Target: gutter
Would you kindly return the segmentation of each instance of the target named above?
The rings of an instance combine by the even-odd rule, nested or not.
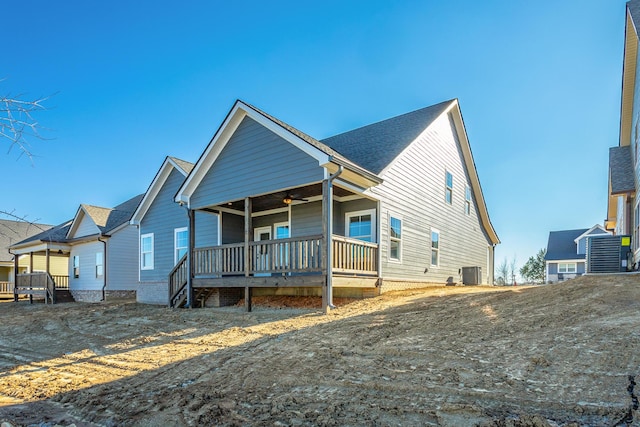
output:
[[[344,169],[340,164],[338,170],[327,178],[327,190],[329,194],[327,206],[327,234],[326,238],[327,246],[326,250],[327,256],[327,276],[326,280],[328,309],[334,309],[333,300],[332,277],[332,241],[333,223],[332,216],[333,194],[333,181],[341,175]]]
[[[103,243],[103,280],[102,293],[102,297],[101,301],[106,301],[106,297],[107,277],[107,243],[105,240],[101,240],[101,235],[97,240],[102,243]]]

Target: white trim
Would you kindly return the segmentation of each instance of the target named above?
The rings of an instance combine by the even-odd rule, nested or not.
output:
[[[611,233],[609,232],[600,225],[596,224],[589,229],[585,232],[573,240],[577,245],[580,239],[587,237],[589,237],[607,235],[611,235]],[[599,229],[603,232],[595,234],[589,234],[595,230]]]
[[[578,268],[577,262],[564,262],[560,263],[557,263],[557,274],[577,274]],[[561,264],[567,266],[567,270],[570,265],[573,266],[573,271],[560,271],[560,266]]]
[[[173,252],[174,254],[174,265],[178,264],[179,258],[177,253],[178,249],[177,244],[177,239],[178,233],[186,232],[188,233],[188,227],[180,227],[174,229],[174,240],[173,238],[174,248]],[[187,246],[185,248],[188,252],[188,243],[187,241]],[[187,240],[188,240],[188,235],[187,236]]]
[[[104,252],[100,251],[101,252],[96,252],[95,257],[96,264],[95,268],[95,272],[96,278],[103,277],[104,275]],[[98,270],[98,266],[102,267],[102,271],[99,275]],[[100,258],[100,264],[98,264],[98,258]],[[100,257],[97,256],[100,255]]]
[[[452,172],[451,171],[450,173],[448,169],[445,169],[445,193],[444,191],[445,198],[445,202],[446,204],[453,205],[453,192],[454,176]],[[449,190],[451,194],[451,198],[448,202],[447,200],[447,191]],[[451,177],[451,186],[449,186],[447,181],[449,176]]]
[[[155,249],[154,246],[154,233],[146,233],[140,235],[139,245],[140,251],[139,250],[140,264],[140,270],[153,270],[154,268]],[[143,239],[151,237],[151,251],[149,252],[151,255],[151,261],[150,265],[145,266],[143,261],[144,259],[143,245],[142,243]]]
[[[431,267],[439,267],[441,258],[441,234],[439,230],[432,227],[430,230],[430,236],[429,234],[430,239],[429,254],[429,262]],[[434,252],[433,243],[433,235],[435,232],[438,236],[438,246],[435,250],[437,251],[437,263],[435,264],[432,263],[433,257],[433,250]]]
[[[283,222],[277,222],[273,224],[273,239],[278,239],[277,234],[277,228],[282,226],[286,226],[288,230],[289,234],[286,238],[292,237],[291,236],[290,222],[289,221],[285,221]]]
[[[403,255],[403,223],[404,221],[402,216],[395,214],[391,212],[388,212],[388,234],[387,238],[388,248],[387,255],[388,253],[388,261],[395,263],[402,263]],[[400,238],[392,238],[391,233],[391,219],[395,219],[400,221]],[[399,242],[398,253],[399,251],[399,257],[394,259],[391,255],[391,245],[392,239]]]
[[[318,165],[321,166],[330,162],[330,156],[310,144],[241,101],[238,99],[213,137],[192,171],[178,191],[175,197],[175,201],[189,203],[191,196],[233,135],[244,118],[249,117],[318,161]]]
[[[586,259],[584,258],[580,259],[574,259],[554,260],[547,260],[544,262],[551,263],[577,263],[582,262],[586,264]]]
[[[350,235],[349,218],[356,216],[371,215],[371,243],[378,243],[377,236],[378,227],[376,220],[376,209],[366,209],[368,210],[353,211],[349,212],[345,212],[345,237],[352,237]]]
[[[179,167],[177,163],[167,156],[155,176],[133,215],[131,216],[130,224],[137,225],[140,223],[155,200],[158,194],[163,187],[166,181],[174,168],[185,177],[188,175],[186,171],[180,167]]]
[[[268,232],[269,234],[269,239],[266,240],[271,240],[273,236],[272,233],[272,227],[270,226],[263,226],[259,227],[255,227],[254,230],[254,241],[262,241],[257,239],[261,233]]]

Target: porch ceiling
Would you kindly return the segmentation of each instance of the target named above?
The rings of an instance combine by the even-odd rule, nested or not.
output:
[[[306,199],[322,195],[322,183],[317,183],[309,185],[259,196],[252,198],[252,211],[257,212],[286,207],[287,206],[283,201],[285,197],[290,196],[294,201],[297,199]],[[224,207],[229,209],[233,209],[244,213],[244,199],[228,202]],[[338,197],[343,197],[355,194],[354,192],[335,186],[333,188],[334,195]]]

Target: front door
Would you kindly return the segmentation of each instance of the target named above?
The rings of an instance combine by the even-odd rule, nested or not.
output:
[[[269,252],[269,247],[268,243],[263,245],[258,245],[255,247],[254,258],[254,271],[267,270],[271,270]],[[258,227],[254,229],[254,242],[271,240],[271,229],[270,225],[265,227]],[[254,276],[267,276],[271,273],[254,273]]]

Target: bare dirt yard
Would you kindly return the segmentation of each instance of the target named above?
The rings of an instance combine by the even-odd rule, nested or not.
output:
[[[9,425],[144,426],[179,425],[262,426],[474,426],[640,426],[636,381],[640,381],[640,275],[590,276],[559,284],[534,287],[448,287],[399,292],[343,304],[326,316],[317,308],[307,308],[310,299],[301,300],[303,308],[255,301],[254,312],[246,313],[239,307],[176,310],[121,301],[93,304],[76,303],[52,305],[7,302],[0,304],[0,419]]]

